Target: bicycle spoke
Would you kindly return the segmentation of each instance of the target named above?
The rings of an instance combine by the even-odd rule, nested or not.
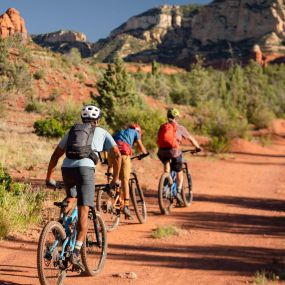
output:
[[[65,268],[62,260],[60,256],[62,251],[62,243],[65,238],[65,234],[64,230],[61,225],[57,222],[54,221],[47,224],[43,230],[40,239],[38,247],[38,253],[37,262],[38,270],[40,281],[42,285],[55,285],[62,284],[65,277]]]
[[[102,270],[105,260],[107,252],[107,238],[105,226],[103,220],[97,213],[96,224],[98,236],[96,235],[96,231],[94,227],[93,215],[89,215],[88,222],[88,230],[85,243],[82,249],[82,260],[85,267],[87,275],[94,275],[98,273]]]

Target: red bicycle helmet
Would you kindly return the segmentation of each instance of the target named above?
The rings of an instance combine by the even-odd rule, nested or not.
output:
[[[130,124],[129,127],[129,128],[137,130],[141,138],[142,134],[142,130],[139,124],[133,123],[134,124]]]

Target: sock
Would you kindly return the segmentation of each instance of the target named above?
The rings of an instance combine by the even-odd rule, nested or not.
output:
[[[80,252],[81,248],[83,244],[83,242],[82,241],[78,241],[77,239],[75,246],[74,253],[78,256]]]
[[[178,186],[177,192],[180,193],[182,192],[182,188],[179,188]]]
[[[129,206],[129,199],[124,199],[124,204],[125,206]]]

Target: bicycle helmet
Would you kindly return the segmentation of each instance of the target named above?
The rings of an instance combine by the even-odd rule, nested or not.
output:
[[[180,113],[177,109],[173,108],[169,108],[167,112],[167,118],[172,119],[174,119],[180,116]]]
[[[83,121],[97,120],[102,116],[102,112],[99,108],[94,105],[88,105],[84,106],[81,112],[81,117]]]
[[[139,124],[133,123],[134,124],[130,124],[129,127],[129,128],[137,130],[141,138],[142,134],[142,130]]]

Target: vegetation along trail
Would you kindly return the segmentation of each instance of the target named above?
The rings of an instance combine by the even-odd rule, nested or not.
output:
[[[145,191],[148,205],[149,215],[147,223],[143,225],[122,221],[118,229],[108,234],[109,242],[108,256],[103,272],[97,277],[88,278],[72,274],[66,279],[65,284],[209,284],[244,284],[258,281],[262,271],[269,273],[284,274],[284,227],[285,223],[284,212],[285,186],[284,168],[285,138],[276,137],[273,144],[266,148],[258,147],[245,150],[241,139],[235,153],[226,155],[221,159],[201,156],[187,157],[193,175],[195,196],[193,204],[188,208],[176,208],[170,216],[160,216],[156,195],[156,190],[159,174],[156,169],[162,169],[157,160],[147,159],[143,162],[136,162],[135,166]],[[0,241],[0,284],[39,284],[36,269],[36,255],[37,237],[33,239],[18,239],[11,241]],[[172,236],[162,239],[155,239],[151,237],[152,230],[161,225],[175,225],[180,229],[179,236]],[[137,277],[134,281],[124,277],[115,277],[114,274],[135,272]],[[150,177],[143,181],[148,173]]]

